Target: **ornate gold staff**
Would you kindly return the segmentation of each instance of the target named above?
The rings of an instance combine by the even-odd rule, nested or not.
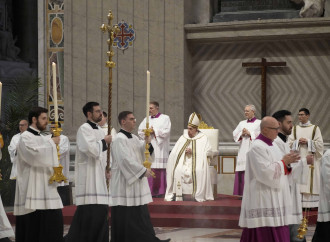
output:
[[[111,124],[112,96],[112,69],[116,66],[115,62],[112,61],[112,57],[114,56],[114,52],[112,49],[113,42],[114,38],[114,34],[119,32],[120,30],[118,26],[116,25],[112,26],[113,15],[111,10],[109,10],[109,12],[107,16],[108,22],[108,24],[102,24],[100,28],[101,29],[103,33],[108,32],[109,35],[109,39],[107,40],[108,48],[107,54],[109,59],[106,61],[106,65],[109,69],[109,80],[108,101],[108,135],[111,134]],[[109,173],[111,169],[110,168],[110,145],[108,145],[107,152],[107,164],[106,169],[107,173]],[[108,191],[109,189],[109,180],[110,179],[106,178],[107,185]]]

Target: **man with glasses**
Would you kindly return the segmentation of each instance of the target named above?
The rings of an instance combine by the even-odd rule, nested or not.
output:
[[[109,242],[108,208],[109,204],[109,194],[106,183],[106,174],[107,146],[111,144],[112,139],[111,135],[105,135],[103,131],[98,124],[102,118],[102,110],[97,102],[87,102],[83,108],[83,112],[88,121],[78,128],[76,142],[77,142],[75,162],[75,184],[76,202],[77,208],[68,234],[65,238],[65,241],[94,242]]]
[[[111,242],[162,242],[166,242],[171,240],[159,240],[155,235],[154,229],[151,222],[147,204],[153,201],[152,200],[147,178],[152,176],[152,171],[143,166],[145,146],[145,143],[150,143],[150,136],[144,141],[140,140],[136,135],[132,134],[136,124],[136,120],[132,112],[128,111],[123,111],[118,116],[118,121],[121,127],[112,145],[111,154],[113,162],[112,165],[112,173],[110,185],[111,197]]]
[[[12,137],[10,144],[8,147],[8,151],[10,155],[10,157],[12,164],[12,168],[10,176],[11,181],[16,179],[17,169],[17,147],[20,137],[23,132],[27,130],[28,126],[28,121],[24,119],[19,122],[19,130],[20,132]]]
[[[261,133],[252,144],[250,149],[247,153],[247,158],[245,176],[245,185],[239,222],[239,226],[244,227],[241,239],[242,242],[249,241],[260,242],[258,241],[290,242],[290,234],[288,225],[292,223],[292,203],[289,185],[288,176],[291,172],[290,164],[298,161],[301,157],[296,153],[292,152],[283,156],[278,147],[272,142],[277,138],[280,127],[277,120],[272,117],[267,116],[262,119],[260,127]]]
[[[302,206],[305,208],[311,208],[318,207],[320,186],[320,172],[321,160],[323,153],[323,140],[322,135],[320,129],[317,125],[313,125],[309,120],[310,115],[310,111],[305,108],[301,108],[298,114],[299,124],[293,127],[292,133],[289,137],[289,144],[292,150],[299,152],[301,157],[304,158],[308,155],[314,155],[314,166],[310,168],[309,174],[307,180],[306,185],[301,185],[300,190],[303,195],[302,202]]]

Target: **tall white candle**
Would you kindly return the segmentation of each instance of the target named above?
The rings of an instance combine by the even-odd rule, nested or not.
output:
[[[150,73],[147,69],[147,89],[146,104],[146,122],[149,123],[149,111],[150,95]]]
[[[0,81],[0,118],[1,116],[1,107],[2,93],[2,84]]]
[[[54,108],[55,118],[55,122],[58,122],[58,111],[57,94],[57,89],[56,72],[56,63],[52,62],[52,66],[53,80],[53,100]]]

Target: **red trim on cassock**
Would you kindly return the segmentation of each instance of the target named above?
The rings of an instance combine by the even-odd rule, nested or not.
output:
[[[284,166],[285,175],[287,175],[291,173],[292,169],[291,167],[288,168],[283,160],[281,160]]]

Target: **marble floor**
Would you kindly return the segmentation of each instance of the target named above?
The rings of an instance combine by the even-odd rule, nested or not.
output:
[[[217,241],[226,242],[239,242],[242,230],[240,229],[220,229],[198,228],[181,228],[155,227],[155,231],[158,238],[163,239],[171,238],[171,242],[213,242]],[[314,233],[315,227],[308,227],[308,231],[306,239],[307,239],[307,242],[311,242]],[[70,226],[65,224],[64,229],[64,235],[68,232]],[[13,242],[16,239],[11,238]]]

